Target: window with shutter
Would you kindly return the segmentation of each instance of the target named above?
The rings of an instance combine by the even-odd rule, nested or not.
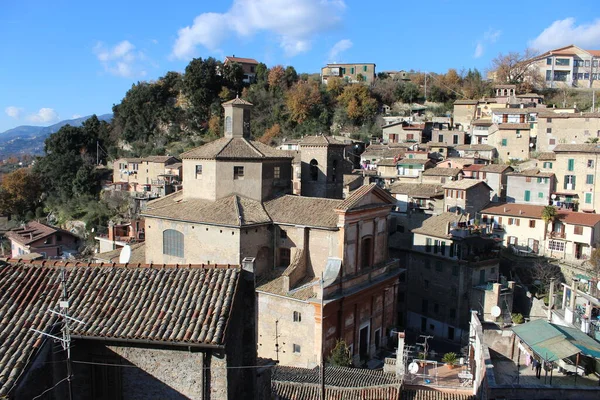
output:
[[[574,159],[568,159],[568,171],[573,171],[574,169]]]
[[[524,194],[524,200],[527,202],[529,202],[531,197],[531,194],[529,190],[526,190]]]
[[[591,204],[592,202],[592,193],[585,193],[585,203],[587,204]]]
[[[574,234],[578,235],[582,235],[583,233],[583,227],[581,226],[574,226]]]

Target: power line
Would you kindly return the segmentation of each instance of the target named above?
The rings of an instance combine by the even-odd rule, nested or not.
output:
[[[41,398],[41,396],[57,387],[58,385],[65,381],[69,380],[70,376],[67,376],[67,377],[58,382],[52,387],[46,390],[39,395],[31,399],[34,400]]]

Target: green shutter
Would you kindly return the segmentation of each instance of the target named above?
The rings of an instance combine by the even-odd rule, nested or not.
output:
[[[367,68],[369,68],[367,66],[363,66],[363,71],[366,72],[367,72]]]
[[[503,146],[507,146],[507,139],[502,139],[501,144]]]
[[[530,192],[531,191],[527,190],[525,192],[524,200],[527,202],[531,201],[530,200]]]
[[[592,202],[592,193],[585,193],[585,203],[587,204],[591,204]]]
[[[538,194],[538,198],[544,198],[544,193],[543,192],[539,192]]]
[[[586,184],[593,184],[594,182],[594,175],[588,174],[586,177]]]
[[[574,159],[568,159],[568,171],[573,171],[574,169]]]
[[[354,74],[355,72],[355,68],[353,67],[351,67],[351,74]]]

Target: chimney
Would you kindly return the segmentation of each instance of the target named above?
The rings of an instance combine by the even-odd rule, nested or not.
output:
[[[398,332],[398,342],[396,360],[396,377],[402,377],[405,371],[404,358],[405,332]]]
[[[503,209],[503,212],[507,213],[505,212],[507,212],[507,208],[505,206]]]
[[[242,261],[242,270],[246,272],[250,273],[254,275],[255,273],[255,258],[251,257],[245,257]]]

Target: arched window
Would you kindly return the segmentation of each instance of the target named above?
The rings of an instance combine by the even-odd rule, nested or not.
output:
[[[318,164],[317,160],[313,159],[310,162],[310,174],[311,178],[313,181],[317,181],[319,173]]]
[[[225,132],[230,133],[232,132],[232,120],[231,116],[227,116],[225,119]]]
[[[184,256],[184,234],[176,230],[168,229],[163,232],[163,254],[183,258]]]
[[[373,254],[373,240],[370,236],[362,239],[361,246],[361,268],[369,268],[372,266]]]

